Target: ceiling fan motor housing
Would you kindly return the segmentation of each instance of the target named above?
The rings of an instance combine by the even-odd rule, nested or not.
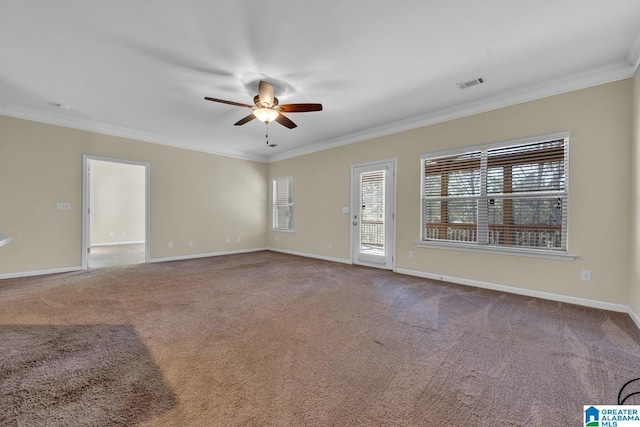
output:
[[[263,107],[263,106],[260,101],[259,95],[255,95],[257,96],[254,96],[254,102],[257,107]],[[279,103],[279,102],[276,96],[273,99],[273,103],[268,107],[274,107],[278,105]]]
[[[255,107],[247,104],[231,101],[208,97],[205,97],[205,100],[236,106],[249,108],[253,110],[253,113],[243,118],[233,125],[238,126],[243,125],[256,118],[267,124],[274,121],[290,129],[297,127],[295,123],[281,113],[296,113],[318,111],[322,111],[322,104],[313,103],[287,104],[279,106],[279,101],[274,95],[273,85],[264,81],[259,81],[259,94],[253,97]]]

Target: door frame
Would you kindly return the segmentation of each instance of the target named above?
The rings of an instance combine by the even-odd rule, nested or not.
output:
[[[88,254],[90,247],[90,217],[89,213],[90,203],[90,188],[89,165],[91,160],[142,166],[145,168],[145,261],[147,264],[150,260],[150,256],[151,194],[151,164],[147,163],[90,154],[82,154],[82,228],[81,233],[82,269],[86,271],[89,267],[88,262]]]
[[[350,194],[349,230],[350,238],[350,260],[351,264],[355,264],[387,269],[391,270],[395,270],[396,260],[396,230],[397,192],[397,157],[361,163],[351,165]],[[385,248],[391,255],[391,260],[390,265],[382,267],[380,264],[363,262],[357,262],[354,255],[354,247],[356,243],[354,240],[353,213],[354,201],[360,195],[355,193],[355,182],[356,178],[355,173],[356,168],[391,164],[393,168],[392,179],[392,194],[390,202],[392,207],[391,211],[389,228],[391,226],[391,241],[387,242],[385,237]],[[388,222],[387,218],[384,219]]]

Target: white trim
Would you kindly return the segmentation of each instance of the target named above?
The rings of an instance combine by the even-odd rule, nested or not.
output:
[[[376,166],[381,164],[390,163],[394,163],[394,166],[397,162],[397,157],[393,157],[391,158],[383,159],[379,160],[363,162],[363,163],[352,164],[351,167],[352,169],[358,167]]]
[[[552,141],[563,139],[570,139],[571,135],[571,131],[561,131],[555,133],[533,136],[524,137],[510,140],[506,140],[469,146],[463,146],[455,148],[430,152],[425,152],[420,154],[420,160],[430,159],[434,159],[468,153],[470,151],[477,151],[490,150],[498,148],[502,148],[519,145],[533,144],[534,143]]]
[[[271,180],[271,231],[285,232],[295,234],[295,187],[294,176],[292,174],[275,177]],[[276,189],[280,180],[287,180],[290,186],[291,202],[286,205],[291,207],[292,212],[290,220],[290,224],[291,228],[286,229],[282,228],[275,228],[274,226],[277,221],[278,216],[277,215],[277,194]],[[279,206],[285,206],[284,204]]]
[[[283,249],[273,248],[270,247],[265,250],[293,255],[310,258],[318,259],[328,261],[345,264],[352,264],[351,260],[347,259],[330,257],[319,255],[287,250]]]
[[[532,144],[547,142],[563,141],[564,158],[563,162],[565,177],[569,177],[569,149],[570,131],[563,131],[550,134],[493,142],[425,153],[420,154],[421,187],[420,191],[421,209],[420,241],[414,243],[419,247],[474,251],[541,258],[556,259],[573,261],[577,256],[567,252],[568,202],[569,192],[566,178],[564,190],[548,191],[529,191],[521,193],[505,193],[493,195],[487,193],[486,184],[487,157],[492,150],[515,147],[525,147]],[[516,197],[524,199],[547,197],[561,197],[567,200],[562,217],[562,251],[534,247],[504,246],[488,245],[487,234],[488,219],[486,213],[482,215],[481,205],[491,198],[500,199],[507,199]],[[458,200],[479,201],[476,227],[478,234],[477,243],[441,240],[435,239],[425,239],[424,218],[425,201]],[[426,161],[436,160],[473,153],[480,155],[480,194],[460,196],[425,196],[425,173]]]
[[[272,232],[285,233],[291,234],[295,234],[295,230],[277,229],[272,228],[268,231]]]
[[[0,247],[5,245],[9,243],[12,239],[12,237],[8,235],[1,233],[0,234]]]
[[[629,305],[628,309],[628,313],[631,318],[639,329],[640,329],[640,317]]]
[[[395,268],[392,272],[412,276],[486,289],[527,296],[612,311],[627,313],[640,330],[640,318],[631,307],[619,304],[598,301],[546,292],[520,288],[509,286],[437,274],[401,268]],[[263,251],[265,250],[344,264],[351,264],[350,260],[281,249],[271,248],[256,248],[251,249],[182,256],[150,259],[149,262],[154,263],[192,259]],[[35,276],[83,271],[82,266],[76,266],[24,272],[0,274],[0,280]]]
[[[630,47],[629,51],[627,55],[627,61],[635,68],[637,68],[640,62],[640,30],[639,28]]]
[[[509,286],[463,278],[419,271],[401,268],[397,268],[393,272],[424,278],[480,288],[527,296],[566,303],[618,312],[629,313],[631,308],[625,305],[581,298],[547,292]]]
[[[636,67],[629,64],[628,60],[622,60],[611,64],[586,70],[575,74],[546,81],[488,97],[475,101],[446,108],[429,113],[386,124],[301,148],[269,156],[267,162],[274,162],[296,157],[371,139],[448,121],[527,102],[548,97],[630,78],[634,75]]]
[[[80,271],[85,270],[80,266],[75,266],[73,267],[63,267],[50,269],[31,271],[12,273],[0,274],[0,280],[5,279],[9,279],[27,277],[44,275],[64,273]]]
[[[552,259],[567,261],[572,261],[579,256],[564,252],[558,252],[550,250],[538,249],[528,249],[517,247],[511,247],[483,245],[468,243],[461,243],[445,241],[437,241],[421,241],[415,242],[415,246],[423,248],[440,249],[463,251],[469,251],[491,253],[505,255],[529,257],[537,258]]]
[[[91,244],[90,247],[97,247],[112,246],[123,245],[140,244],[145,243],[144,239],[143,241],[129,241],[115,242],[95,243]]]
[[[206,253],[187,255],[168,257],[156,258],[152,258],[147,261],[149,263],[154,263],[176,261],[195,259],[210,257],[214,257],[228,255],[247,253],[262,251],[268,250],[268,248],[253,248],[249,249],[245,249],[229,251],[216,252],[210,253]]]
[[[82,188],[81,203],[82,207],[81,218],[81,264],[84,270],[89,268],[88,250],[91,246],[90,239],[90,218],[88,212],[90,202],[88,173],[89,162],[92,160],[140,166],[145,167],[145,262],[150,262],[151,236],[151,192],[152,188],[151,177],[151,164],[149,163],[89,154],[85,152],[82,156]]]
[[[240,159],[267,162],[267,156],[250,154],[233,150],[212,150],[203,145],[198,144],[191,141],[109,124],[97,122],[81,118],[65,116],[53,113],[40,111],[24,107],[18,107],[0,102],[0,114],[11,117],[80,130],[156,144],[184,149]],[[234,146],[230,140],[228,146]]]
[[[349,231],[350,263],[364,265],[392,270],[396,267],[396,245],[397,223],[396,219],[397,207],[397,157],[366,162],[351,165],[350,182],[350,202]],[[371,168],[375,170],[383,166],[387,169],[387,165],[391,165],[392,170],[393,190],[392,200],[389,201],[392,206],[391,213],[392,229],[390,230],[391,236],[390,242],[386,242],[388,233],[385,232],[385,243],[389,250],[384,262],[379,265],[377,261],[358,260],[361,262],[356,262],[354,242],[354,229],[351,225],[353,220],[354,205],[356,198],[356,181],[355,172],[357,168]],[[360,189],[358,187],[357,196],[359,198]]]
[[[195,142],[83,119],[0,103],[0,115],[12,117],[124,138],[224,156],[269,163],[313,153],[371,139],[469,116],[551,96],[622,80],[632,77],[635,73],[640,52],[640,32],[631,47],[627,59],[558,78],[549,80],[484,98],[479,100],[442,109],[429,113],[382,125],[321,142],[308,146],[268,156],[252,154],[230,150],[211,150]],[[228,146],[234,146],[230,140]]]

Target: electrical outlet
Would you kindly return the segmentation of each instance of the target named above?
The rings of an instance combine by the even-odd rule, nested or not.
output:
[[[168,244],[168,248],[173,248],[173,241],[169,241]]]
[[[193,247],[194,243],[193,245],[193,241],[190,240],[188,243],[189,248],[190,247]]]
[[[226,237],[226,243],[230,243],[230,237]]]
[[[408,258],[413,259],[414,257],[414,253],[413,251],[409,251],[408,256]]]
[[[328,248],[332,248],[332,242],[328,242]]]
[[[109,237],[113,237],[114,235],[114,233],[113,232],[109,232]]]
[[[121,234],[122,237],[125,237],[126,236],[126,232],[124,231],[122,231]]]
[[[241,237],[238,236],[236,239],[236,242],[239,243],[241,242]]]
[[[592,279],[592,277],[591,270],[581,270],[581,280],[584,281],[589,281],[589,283]]]

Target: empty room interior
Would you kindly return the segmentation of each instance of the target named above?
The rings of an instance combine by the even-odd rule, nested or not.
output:
[[[0,8],[0,410],[0,426],[415,426],[578,425],[587,419],[589,405],[640,405],[640,33],[640,2],[629,0],[497,1],[419,2],[226,2],[191,0],[174,4],[153,2],[3,2]]]

